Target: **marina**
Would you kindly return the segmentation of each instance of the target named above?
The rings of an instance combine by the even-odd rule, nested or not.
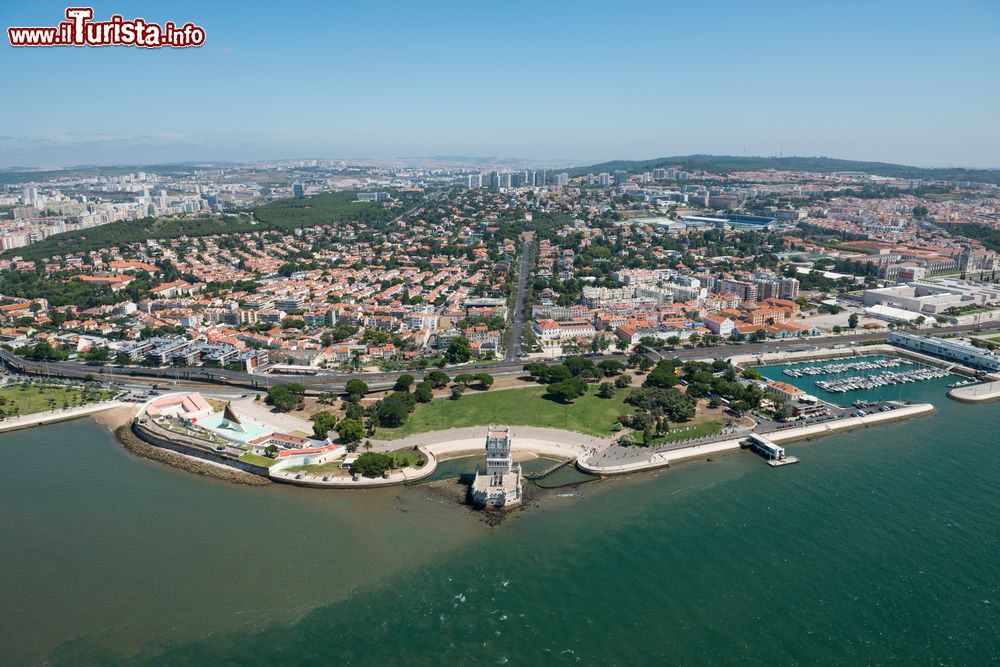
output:
[[[898,358],[885,358],[883,359],[866,359],[848,362],[837,362],[826,364],[816,364],[798,367],[789,367],[782,370],[783,374],[796,378],[806,376],[815,376],[829,374],[836,374],[858,370],[865,371],[885,369],[898,367],[908,363]]]
[[[912,383],[945,377],[949,375],[947,371],[926,367],[922,367],[913,370],[901,371],[887,371],[873,375],[848,377],[831,380],[819,380],[814,383],[819,388],[830,393],[844,393],[852,391],[866,390],[895,385]]]

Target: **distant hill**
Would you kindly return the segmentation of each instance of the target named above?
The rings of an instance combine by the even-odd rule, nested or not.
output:
[[[571,168],[568,172],[572,176],[620,170],[632,172],[646,171],[658,168],[676,167],[691,171],[699,170],[717,174],[725,174],[729,172],[770,169],[824,173],[853,171],[888,177],[933,179],[951,181],[969,181],[1000,184],[1000,169],[932,168],[924,168],[890,163],[847,160],[824,157],[757,157],[698,155],[686,155],[636,161],[622,160]]]

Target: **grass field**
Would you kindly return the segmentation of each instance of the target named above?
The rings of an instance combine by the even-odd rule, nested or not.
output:
[[[248,463],[264,467],[269,467],[275,464],[277,461],[268,457],[262,456],[249,452],[248,452],[240,456],[239,460]]]
[[[696,418],[694,421],[683,424],[672,425],[671,431],[661,436],[654,436],[650,444],[656,445],[673,442],[680,440],[696,438],[714,435],[722,431],[722,422],[711,420],[700,421]],[[637,441],[642,441],[642,433],[637,433]]]
[[[614,398],[604,399],[596,397],[597,387],[592,385],[588,394],[569,404],[563,404],[543,398],[545,387],[532,387],[468,394],[457,400],[437,399],[427,404],[420,404],[401,429],[378,429],[377,437],[383,439],[401,438],[412,434],[458,427],[481,426],[492,424],[523,425],[564,429],[599,436],[606,436],[612,434],[612,427],[619,415],[632,413],[634,409],[623,403],[629,389],[618,389]]]
[[[417,467],[423,458],[419,452],[411,449],[407,449],[388,452],[395,457],[397,466],[402,467]]]
[[[112,398],[115,393],[102,390],[87,390],[77,387],[58,385],[39,385],[19,384],[0,388],[0,410],[6,415],[23,415],[67,407],[76,407]]]
[[[349,472],[340,468],[341,462],[339,459],[337,461],[320,464],[296,466],[285,468],[283,472],[293,472],[291,473],[303,472],[316,475],[327,474],[335,474],[343,476],[348,476]]]

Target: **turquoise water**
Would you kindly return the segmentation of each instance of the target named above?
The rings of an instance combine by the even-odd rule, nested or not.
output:
[[[248,442],[275,432],[274,428],[258,424],[248,419],[241,423],[242,430],[238,430],[229,424],[222,414],[213,414],[205,417],[206,423],[198,423],[205,428],[217,431],[229,438],[242,442]]]
[[[787,446],[801,464],[773,470],[747,451],[648,474],[581,485],[514,516],[497,528],[485,528],[466,510],[455,511],[421,486],[365,496],[279,488],[247,489],[208,482],[127,458],[102,433],[77,427],[74,445],[48,444],[40,457],[38,444],[68,433],[67,425],[0,438],[21,471],[50,466],[69,490],[36,476],[24,484],[5,466],[0,524],[11,539],[0,554],[0,589],[5,590],[0,645],[20,657],[60,664],[306,665],[577,664],[994,664],[1000,660],[1000,441],[1000,405],[970,406],[946,400],[942,383],[905,384],[904,398],[934,402],[938,414]],[[126,474],[123,479],[92,477],[91,465]],[[75,453],[67,462],[52,455]]]

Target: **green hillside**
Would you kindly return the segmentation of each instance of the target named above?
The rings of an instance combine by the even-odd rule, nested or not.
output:
[[[371,223],[386,222],[397,214],[378,203],[354,201],[357,193],[352,190],[319,194],[304,198],[278,200],[256,208],[251,212],[236,215],[189,218],[165,217],[122,221],[87,229],[57,234],[29,246],[5,251],[4,258],[16,255],[32,261],[66,253],[80,253],[152,239],[169,239],[184,236],[206,236],[225,233],[241,233],[272,230],[288,230],[350,220]]]
[[[856,171],[888,177],[934,179],[952,181],[969,181],[1000,184],[1000,169],[932,168],[924,168],[890,163],[847,160],[824,157],[756,157],[697,155],[686,155],[635,161],[630,160],[611,161],[593,165],[572,168],[568,172],[573,176],[620,170],[635,172],[646,171],[657,168],[677,167],[689,171],[700,170],[718,174],[724,174],[735,171],[771,169],[820,173],[828,173],[844,171]]]

